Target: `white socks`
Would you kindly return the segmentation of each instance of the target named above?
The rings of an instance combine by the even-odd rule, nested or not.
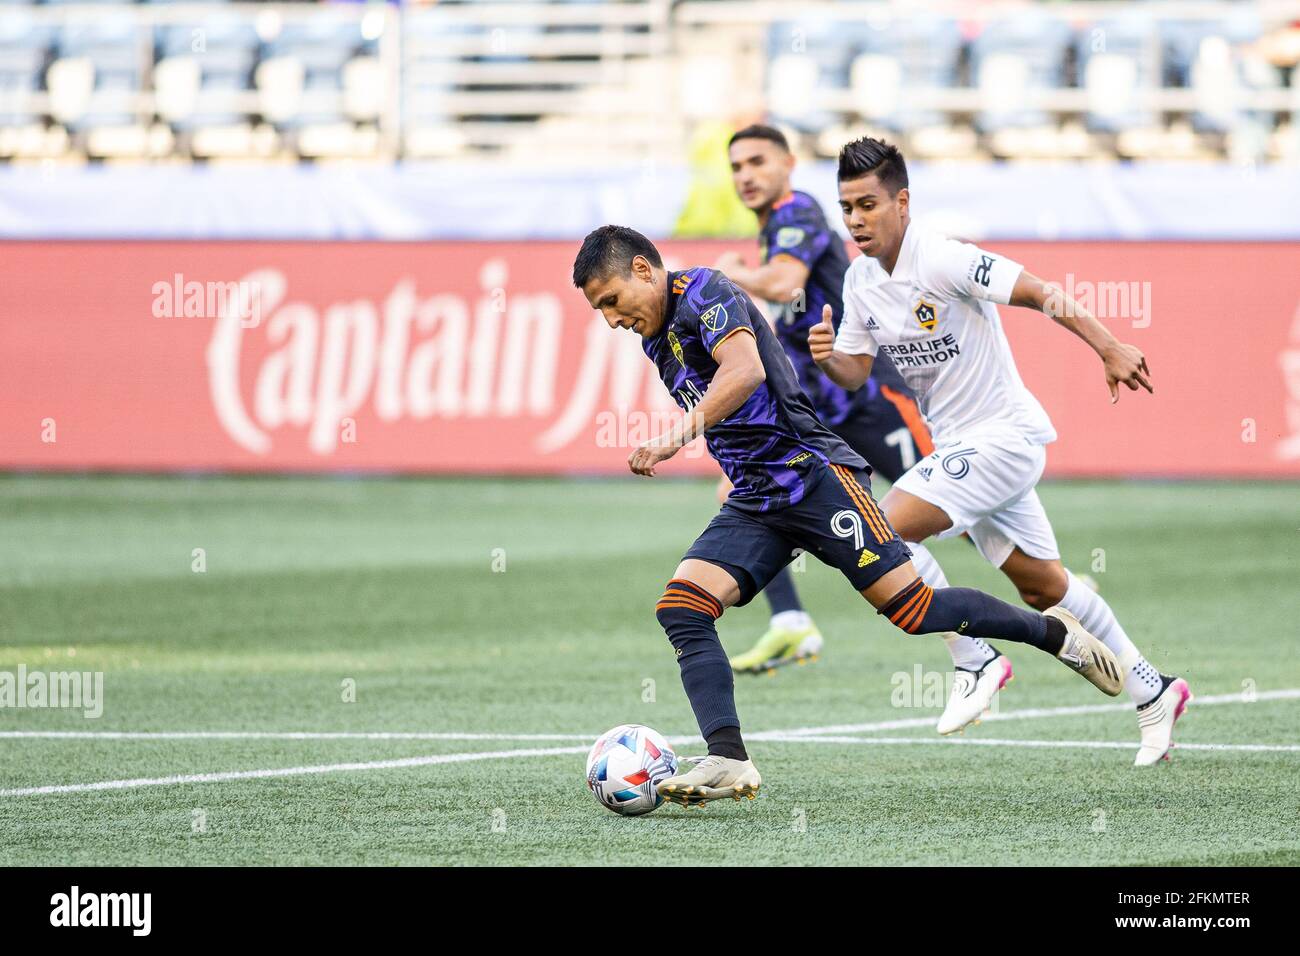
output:
[[[986,662],[995,656],[995,652],[983,639],[947,632],[942,635],[955,667],[978,672]],[[925,546],[918,543],[906,542],[913,555],[913,563],[925,584],[933,588],[949,587],[946,575]]]
[[[1159,673],[1142,655],[1127,635],[1104,599],[1067,569],[1069,585],[1060,605],[1076,616],[1086,629],[1105,644],[1117,657],[1121,666],[1126,672],[1125,689],[1135,704],[1140,706],[1154,700],[1160,693],[1162,684]]]
[[[771,616],[769,626],[774,629],[791,630],[799,630],[811,626],[812,622],[810,615],[804,610],[790,610],[777,613]]]

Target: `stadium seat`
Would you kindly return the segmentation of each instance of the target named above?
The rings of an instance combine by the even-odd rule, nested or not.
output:
[[[956,86],[963,43],[959,23],[951,18],[920,14],[894,20],[867,23],[867,29],[858,33],[861,43],[850,70],[850,85],[862,115],[871,123],[891,131],[904,132],[947,124],[945,113],[932,109],[919,109],[908,104],[908,91],[948,89]]]
[[[58,58],[46,73],[53,115],[66,126],[89,157],[96,158],[142,158],[153,154],[153,149],[161,145],[151,132],[149,119],[143,107],[142,88],[146,65],[141,27],[126,13],[107,12],[90,23],[73,23],[60,29],[56,46]]]
[[[188,110],[182,109],[187,104],[177,96],[167,117],[175,129],[186,131],[209,126],[228,126],[248,121],[248,110],[241,108],[241,103],[251,98],[253,69],[258,57],[259,38],[252,22],[242,18],[210,15],[202,20],[163,28],[158,39],[159,70],[166,64],[192,64],[169,69],[163,76],[176,82],[197,83],[192,89],[185,87],[193,96]],[[159,78],[155,76],[155,87],[160,97],[171,95]]]
[[[1155,21],[1142,9],[1124,15],[1100,20],[1081,29],[1075,41],[1075,51],[1080,83],[1087,95],[1086,123],[1090,130],[1106,133],[1156,126],[1159,122],[1159,114],[1138,104],[1141,91],[1155,89],[1159,83],[1159,47]]]
[[[868,29],[866,24],[823,19],[775,22],[768,32],[767,45],[768,54],[767,93],[772,119],[802,132],[812,132],[839,119],[835,113],[810,107],[817,89],[844,90],[848,88],[852,63]]]
[[[53,31],[38,24],[22,10],[10,10],[0,20],[0,126],[14,128],[40,123],[41,117],[30,97],[40,90]]]
[[[1195,96],[1196,106],[1191,118],[1192,126],[1197,132],[1223,134],[1242,118],[1239,112],[1239,95],[1246,82],[1241,61],[1234,52],[1258,38],[1261,32],[1259,17],[1253,10],[1243,9],[1223,19],[1166,20],[1161,23],[1160,31],[1165,60],[1164,80],[1167,86],[1191,88]]]
[[[289,20],[284,23],[277,36],[265,43],[262,53],[266,61],[297,62],[301,68],[300,104],[298,109],[279,111],[276,122],[281,128],[292,129],[316,124],[331,125],[346,121],[343,110],[342,72],[344,64],[363,49],[373,49],[373,45],[362,35],[360,22],[355,18],[328,11],[312,17]]]
[[[976,87],[980,90],[983,107],[976,117],[976,127],[986,133],[1009,128],[1049,127],[1056,125],[1052,114],[1031,104],[1031,93],[1059,89],[1065,85],[1065,60],[1071,37],[1069,26],[1061,20],[1035,8],[1015,17],[989,22],[971,44],[971,73]]]

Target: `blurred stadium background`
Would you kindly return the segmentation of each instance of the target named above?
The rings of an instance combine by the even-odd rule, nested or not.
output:
[[[831,157],[849,135],[872,129],[895,134],[916,159],[1229,159],[1236,162],[1298,162],[1300,144],[1293,70],[1300,57],[1300,8],[1290,2],[1112,2],[1012,3],[732,2],[728,0],[445,0],[427,3],[5,2],[0,48],[5,133],[0,154],[15,160],[142,160],[511,159],[534,163],[649,158],[675,164],[700,123],[763,110],[798,131],[804,152]]]
[[[990,243],[1064,283],[1149,353],[1163,389],[1158,403],[1129,402],[1105,419],[1089,384],[1076,383],[1076,345],[1031,320],[1009,323],[1026,375],[1061,426],[1052,475],[1296,475],[1300,464],[1300,82],[1300,2],[1208,2],[778,3],[743,0],[446,0],[436,3],[0,3],[0,219],[6,360],[0,468],[618,473],[625,444],[645,437],[626,414],[672,412],[630,341],[611,341],[566,281],[574,242],[603,221],[625,222],[662,241],[675,264],[711,264],[724,246],[753,255],[754,218],[733,196],[724,148],[731,130],[758,119],[785,127],[801,160],[794,180],[834,213],[833,156],[846,139],[869,131],[901,142],[912,165],[914,211],[959,237]],[[708,472],[699,454],[683,471]]]

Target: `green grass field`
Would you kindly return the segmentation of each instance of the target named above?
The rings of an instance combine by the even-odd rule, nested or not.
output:
[[[103,672],[103,717],[66,709],[0,709],[0,864],[1300,864],[1299,496],[1296,484],[1052,483],[1040,489],[1071,568],[1092,572],[1128,630],[1157,667],[1187,676],[1197,697],[1177,734],[1184,747],[1154,771],[1135,771],[1136,718],[1044,655],[1008,644],[1018,676],[1003,695],[1000,718],[1030,709],[1097,708],[986,721],[953,743],[936,738],[934,696],[900,700],[903,678],[947,672],[947,656],[937,638],[906,637],[882,623],[837,574],[812,562],[798,580],[828,642],[822,662],[736,684],[747,733],[855,725],[802,740],[753,740],[750,749],[765,777],[760,799],[688,811],[667,805],[646,818],[620,818],[600,808],[585,789],[582,761],[591,739],[614,724],[637,721],[685,738],[696,731],[669,645],[653,618],[653,604],[680,555],[713,512],[711,485],[701,482],[0,477],[0,670]],[[1014,598],[1010,586],[961,541],[934,547],[951,580]],[[729,650],[746,647],[767,620],[762,601],[726,613],[720,629]],[[86,784],[143,780],[145,785],[82,788]],[[678,753],[698,754],[701,744],[683,740]]]

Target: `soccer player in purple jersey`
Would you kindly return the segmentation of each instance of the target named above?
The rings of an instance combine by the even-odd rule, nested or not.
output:
[[[834,316],[843,315],[842,286],[850,262],[842,239],[832,229],[814,197],[792,188],[791,176],[795,162],[783,132],[771,126],[751,125],[733,134],[727,147],[737,196],[759,219],[760,264],[750,267],[735,251],[723,255],[714,266],[752,298],[767,300],[779,309],[771,324],[819,418],[891,484],[934,448],[910,390],[889,360],[878,361],[862,387],[850,393],[830,380],[811,359],[807,345],[808,330],[820,322],[823,307],[829,305]],[[824,646],[824,638],[801,603],[789,568],[781,569],[763,592],[772,610],[768,629],[751,649],[730,660],[737,672],[762,673],[778,666],[815,659]],[[731,489],[725,476],[719,489],[721,501]]]
[[[909,634],[954,632],[1026,643],[1048,652],[1112,697],[1123,685],[1114,655],[1061,608],[1040,613],[1017,608],[972,588],[929,588],[916,572],[906,545],[889,525],[870,493],[870,467],[818,420],[782,348],[759,309],[720,272],[705,267],[668,272],[656,247],[640,233],[620,226],[603,226],[588,234],[575,260],[572,280],[611,328],[635,331],[664,384],[685,414],[670,430],[639,445],[627,459],[634,474],[653,477],[656,467],[699,435],[734,487],[725,504],[683,557],[656,606],[656,616],[676,652],[684,688],[709,754],[693,767],[661,782],[657,789],[667,799],[687,805],[728,797],[754,796],[762,781],[744,745],[734,701],[733,672],[714,625],[726,607],[748,603],[801,548],[841,571],[857,591],[893,624]]]

